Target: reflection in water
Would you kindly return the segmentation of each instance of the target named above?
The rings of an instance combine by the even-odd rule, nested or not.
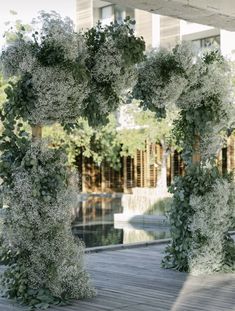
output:
[[[93,225],[92,224],[88,225],[80,226],[73,227],[73,231],[75,235],[82,239],[87,247],[104,246],[110,245],[121,244],[123,243],[123,230],[121,229],[115,229],[113,225],[113,224],[98,224]]]
[[[149,241],[162,239],[169,238],[170,236],[169,228],[167,227],[162,227],[158,225],[137,224],[119,223],[120,224],[115,224],[115,228],[122,229],[123,229],[123,244],[124,244]]]
[[[72,228],[74,235],[83,240],[87,247],[103,246],[108,245],[132,243],[164,238],[169,237],[169,229],[156,226],[145,226],[138,224],[133,225],[127,224],[123,224],[114,226],[114,213],[122,213],[121,198],[96,197],[92,196],[84,201],[79,203],[77,207],[73,209],[73,213],[74,219]]]

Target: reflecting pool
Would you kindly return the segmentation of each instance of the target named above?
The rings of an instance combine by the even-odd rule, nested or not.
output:
[[[170,236],[169,232],[169,228],[155,225],[132,224],[124,223],[114,224],[114,213],[123,213],[123,210],[120,197],[111,197],[91,196],[78,203],[77,207],[73,209],[73,221],[72,228],[74,235],[84,241],[86,247],[104,246],[109,245],[133,243],[166,238]]]

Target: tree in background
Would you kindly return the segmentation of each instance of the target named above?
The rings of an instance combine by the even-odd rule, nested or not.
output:
[[[167,193],[167,159],[172,150],[176,148],[172,132],[173,126],[173,122],[177,117],[177,110],[175,109],[172,111],[167,111],[165,118],[157,118],[155,112],[148,110],[143,110],[139,105],[137,102],[130,105],[126,113],[133,116],[134,124],[133,128],[128,129],[119,129],[118,134],[119,140],[122,147],[121,155],[134,157],[136,153],[136,150],[145,150],[146,146],[146,143],[151,144],[159,143],[162,149],[162,156],[161,161],[159,158],[157,163],[155,163],[158,167],[158,175],[156,188],[159,195],[163,195]]]
[[[100,126],[91,127],[86,119],[82,118],[83,117],[78,118],[72,129],[71,126],[67,132],[62,126],[58,124],[51,126],[49,126],[44,129],[43,136],[52,140],[54,145],[63,145],[65,148],[68,155],[68,162],[69,166],[73,166],[78,168],[78,163],[77,158],[81,155],[86,158],[92,158],[95,163],[100,166],[104,162],[116,169],[120,169],[120,151],[121,147],[117,135],[117,122],[114,114],[110,114],[107,123]]]

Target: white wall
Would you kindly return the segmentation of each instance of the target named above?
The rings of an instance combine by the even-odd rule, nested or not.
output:
[[[221,39],[220,37],[221,43],[221,53],[226,57],[227,57],[232,60],[235,61],[235,32],[225,31],[227,30],[221,30],[220,35],[221,33]]]

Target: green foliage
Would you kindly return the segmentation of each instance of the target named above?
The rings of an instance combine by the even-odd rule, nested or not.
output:
[[[158,117],[165,117],[166,113],[166,107],[169,102],[174,103],[185,84],[185,64],[179,56],[180,48],[177,47],[171,51],[168,51],[163,49],[158,51],[154,50],[148,54],[146,59],[143,63],[139,65],[137,82],[133,90],[133,96],[141,101],[141,105],[145,108],[155,112]],[[185,62],[193,64],[191,58],[190,60],[191,53],[185,53],[187,57]]]
[[[218,141],[221,130],[226,129],[229,119],[230,103],[227,97],[228,89],[227,65],[218,52],[210,52],[202,57],[195,66],[195,71],[188,76],[188,86],[181,94],[177,100],[176,105],[181,108],[179,118],[175,122],[174,132],[177,144],[182,147],[184,160],[188,165],[185,176],[179,178],[171,190],[174,194],[173,208],[170,213],[170,220],[172,231],[172,243],[167,249],[167,254],[163,262],[164,267],[171,267],[183,271],[190,271],[194,273],[209,273],[234,269],[234,245],[228,234],[233,207],[231,199],[233,191],[231,185],[227,190],[227,197],[220,197],[215,200],[220,188],[224,188],[224,182],[216,166],[214,167],[217,154],[222,142]],[[198,138],[198,151],[201,156],[201,164],[192,165],[192,156],[195,151],[195,134]],[[199,203],[193,205],[193,199]],[[205,166],[209,161],[211,166]],[[218,211],[222,212],[223,216],[219,215]],[[215,191],[217,184],[219,188]],[[216,213],[215,218],[211,217]],[[205,223],[202,225],[202,218]]]
[[[135,71],[133,66],[137,63],[143,60],[144,56],[145,44],[143,38],[139,38],[135,37],[133,27],[134,22],[129,17],[121,24],[116,22],[103,26],[99,23],[84,34],[88,49],[88,55],[86,62],[89,71],[93,73],[89,84],[91,91],[86,101],[82,116],[88,117],[89,124],[96,125],[101,122],[106,123],[108,115],[111,111],[115,111],[118,107],[120,103],[120,98],[119,93],[131,86],[135,77]],[[105,103],[106,111],[101,107]]]
[[[116,128],[116,120],[114,115],[109,115],[109,121],[106,125],[102,125],[99,127],[93,128],[89,126],[88,121],[83,118],[78,118],[77,122],[73,124],[73,128],[70,127],[69,130],[63,129],[63,127],[58,124],[45,128],[43,134],[44,137],[50,139],[54,145],[60,145],[65,147],[68,157],[69,165],[77,166],[77,157],[82,153],[83,157],[90,158],[91,156],[95,163],[99,165],[104,162],[108,163],[112,167],[118,169],[120,166],[120,149],[121,147],[118,138]]]
[[[143,59],[143,54],[145,46],[142,38],[135,37],[132,26],[134,22],[128,19],[122,24],[115,23],[104,27],[100,24],[83,34],[74,32],[72,22],[68,19],[62,20],[57,13],[48,14],[42,11],[38,21],[42,23],[42,31],[32,31],[32,38],[28,36],[28,30],[24,27],[16,28],[14,42],[2,51],[1,59],[5,75],[10,76],[16,75],[22,78],[13,86],[19,90],[17,102],[22,108],[22,117],[26,119],[32,124],[46,125],[57,121],[64,124],[74,122],[79,115],[88,119],[90,125],[96,125],[107,122],[108,115],[118,107],[122,93],[133,83],[135,75],[134,65]],[[21,101],[25,99],[23,107]]]
[[[8,44],[12,44],[13,43],[18,39],[18,35],[21,34],[24,38],[24,36],[27,37],[27,36],[33,29],[32,30],[32,25],[26,24],[24,24],[21,20],[17,18],[18,13],[12,10],[10,12],[12,16],[12,20],[14,15],[15,17],[13,22],[11,21],[9,21],[4,24],[9,27],[7,31],[5,31],[4,35],[6,43]]]
[[[79,115],[82,108],[83,101],[86,96],[88,73],[84,62],[86,50],[85,43],[82,35],[74,32],[72,24],[69,20],[62,20],[58,14],[54,13],[50,15],[42,12],[39,19],[42,23],[42,28],[40,32],[34,31],[31,38],[28,35],[28,31],[23,27],[15,32],[16,38],[12,44],[2,50],[1,61],[4,74],[9,77],[16,76],[19,78],[17,82],[11,84],[15,97],[11,102],[14,107],[18,106],[19,113],[21,117],[32,125],[39,124],[43,125],[53,123],[57,121],[64,122],[73,120]]]
[[[108,25],[103,26],[100,21],[97,25],[86,32],[85,35],[90,56],[87,61],[89,68],[93,68],[96,54],[109,37],[111,39],[115,42],[115,46],[120,50],[122,54],[122,58],[124,59],[127,66],[133,65],[143,60],[143,52],[145,49],[145,43],[142,37],[138,38],[135,37],[133,25],[135,25],[135,21],[130,19],[130,17],[127,17],[122,24],[115,22]]]
[[[109,121],[106,125],[99,128],[95,129],[93,136],[91,138],[90,148],[92,157],[97,164],[100,164],[105,161],[107,163],[112,167],[117,169],[120,168],[120,151],[121,147],[118,138],[116,129],[117,125],[116,119],[114,115],[109,115]]]
[[[192,232],[193,247],[190,259],[190,270],[193,274],[210,273],[222,271],[235,271],[235,246],[233,240],[228,233],[229,230],[234,220],[235,212],[234,204],[235,202],[235,194],[234,183],[230,183],[225,179],[216,179],[211,191],[210,191],[201,195],[191,195],[190,204],[194,211],[191,228]]]
[[[3,103],[6,99],[6,96],[5,91],[4,91],[7,85],[7,83],[8,82],[4,81],[2,74],[0,74],[0,107],[1,107]]]
[[[0,137],[0,149],[1,153],[0,158],[0,176],[6,185],[11,185],[12,180],[12,176],[15,170],[20,164],[30,144],[29,137],[28,133],[25,131],[24,126],[17,112],[18,112],[17,107],[12,106],[9,104],[13,99],[15,94],[12,92],[9,86],[7,93],[9,100],[4,104],[0,115],[3,126],[3,130]]]
[[[155,112],[153,112],[150,110],[144,110],[138,106],[139,103],[132,103],[131,105],[127,105],[127,109],[126,114],[133,116],[134,124],[134,128],[128,129],[122,129],[118,131],[118,138],[122,147],[121,155],[128,156],[132,156],[132,157],[136,154],[136,150],[144,150],[146,147],[146,142],[150,143],[158,143],[162,145],[166,148],[172,147],[177,148],[175,144],[173,134],[172,136],[173,122],[177,115],[177,110],[168,111],[165,118],[156,118]]]
[[[5,89],[7,86],[7,82],[4,80],[2,75],[1,74],[0,72],[0,109],[1,109],[3,104],[6,99]],[[2,133],[3,125],[1,121],[0,124],[0,133]]]
[[[185,176],[179,177],[176,178],[174,183],[170,188],[170,192],[173,193],[173,203],[169,213],[169,217],[171,228],[172,243],[167,247],[166,252],[167,254],[163,262],[163,266],[167,268],[173,268],[182,271],[190,271],[190,261],[191,255],[195,246],[193,242],[194,242],[192,235],[192,223],[195,211],[190,202],[191,196],[203,196],[212,191],[217,181],[224,181],[217,167],[209,168],[204,168],[196,165],[187,169]],[[227,236],[227,232],[220,233],[225,236],[228,241],[229,242],[224,244],[224,250],[226,253],[231,245]],[[220,208],[226,208],[226,205]]]
[[[228,113],[229,109],[229,99],[226,97],[229,92],[228,87],[228,78],[227,73],[229,69],[225,61],[217,51],[212,51],[202,56],[202,59],[198,66],[196,80],[193,74],[189,79],[188,87],[181,94],[176,103],[181,108],[179,117],[174,123],[174,135],[177,143],[183,150],[183,157],[186,163],[190,163],[192,156],[195,139],[195,135],[197,135],[202,139],[201,144],[207,136],[211,136],[211,141],[206,143],[213,145],[213,140],[216,141],[215,135],[223,129],[226,129],[229,117]],[[203,156],[204,151],[203,146],[199,146],[201,150],[202,160],[209,160],[213,162],[216,158],[216,152],[213,153],[213,148],[211,148],[212,151],[210,155]],[[221,81],[223,75],[225,78]],[[216,130],[217,125],[218,126],[217,133]]]

